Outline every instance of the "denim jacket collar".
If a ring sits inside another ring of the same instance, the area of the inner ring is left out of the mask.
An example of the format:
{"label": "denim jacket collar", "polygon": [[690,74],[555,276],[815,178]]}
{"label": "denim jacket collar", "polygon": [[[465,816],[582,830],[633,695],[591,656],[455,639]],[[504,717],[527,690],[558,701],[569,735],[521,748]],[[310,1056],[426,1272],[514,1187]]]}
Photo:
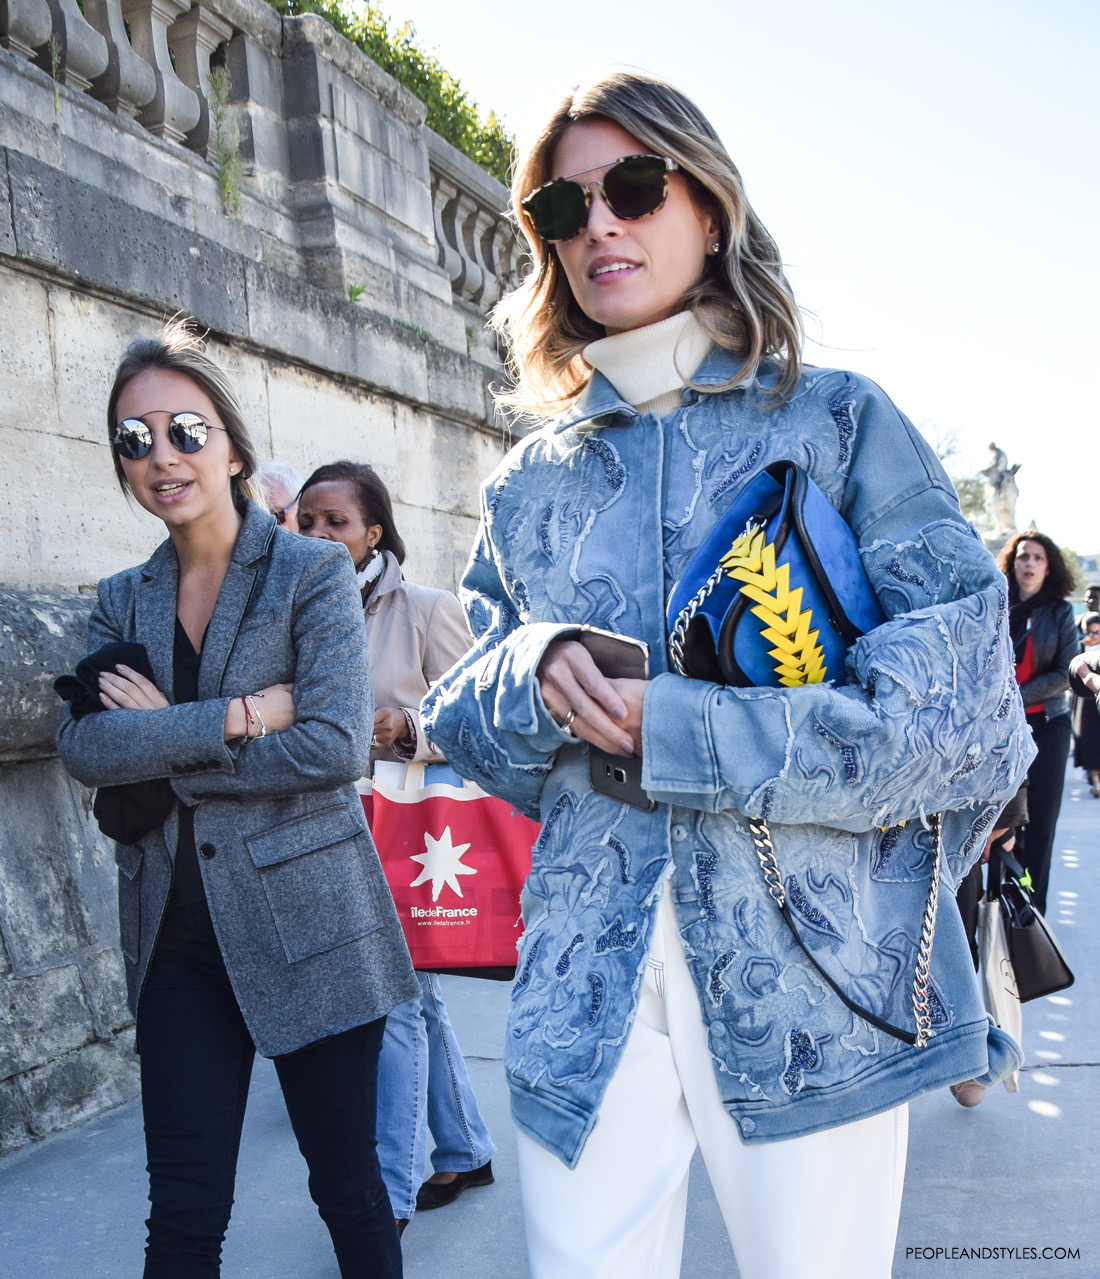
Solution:
{"label": "denim jacket collar", "polygon": [[[553,434],[557,434],[602,418],[614,419],[617,415],[629,420],[640,416],[638,410],[626,402],[607,378],[595,369],[590,380],[574,405],[552,423]],[[693,376],[692,381],[705,386],[723,386],[733,378],[741,366],[741,359],[737,354],[715,343]],[[772,365],[763,365],[752,380],[766,382],[775,378]],[[691,387],[685,387],[682,398],[684,404],[695,403],[702,393]],[[734,390],[747,389],[751,381],[747,380]],[[625,421],[607,421],[606,425],[626,425]]]}

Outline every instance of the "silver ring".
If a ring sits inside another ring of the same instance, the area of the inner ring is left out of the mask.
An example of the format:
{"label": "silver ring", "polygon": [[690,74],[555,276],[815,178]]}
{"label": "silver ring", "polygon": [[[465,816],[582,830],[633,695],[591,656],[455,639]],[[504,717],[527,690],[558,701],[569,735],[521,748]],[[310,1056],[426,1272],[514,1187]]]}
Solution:
{"label": "silver ring", "polygon": [[571,726],[576,717],[577,713],[576,709],[570,709],[568,715],[559,725],[561,732],[567,737],[572,740],[577,741],[581,740],[578,735]]}
{"label": "silver ring", "polygon": [[372,734],[370,741],[371,748],[379,748],[379,743],[378,739],[376,735]]}

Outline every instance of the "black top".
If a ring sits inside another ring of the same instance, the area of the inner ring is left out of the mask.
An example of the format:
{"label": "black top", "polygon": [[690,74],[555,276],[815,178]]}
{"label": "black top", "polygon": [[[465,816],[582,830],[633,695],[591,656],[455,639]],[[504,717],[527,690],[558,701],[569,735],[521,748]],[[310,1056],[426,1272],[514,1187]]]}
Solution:
{"label": "black top", "polygon": [[[194,809],[180,802],[177,846],[172,890],[168,910],[205,901],[205,893],[198,864],[194,831]],[[175,624],[173,660],[173,689],[175,704],[198,701],[198,681],[202,650],[196,652],[183,626],[177,616]]]}

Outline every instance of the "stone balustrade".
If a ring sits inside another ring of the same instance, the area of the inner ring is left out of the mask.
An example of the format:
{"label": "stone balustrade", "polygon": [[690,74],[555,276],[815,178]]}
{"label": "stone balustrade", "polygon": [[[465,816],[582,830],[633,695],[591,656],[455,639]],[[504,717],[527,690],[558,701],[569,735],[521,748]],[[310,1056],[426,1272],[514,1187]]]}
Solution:
{"label": "stone balustrade", "polygon": [[[423,105],[315,14],[283,19],[261,0],[87,0],[0,0],[0,46],[38,66],[59,84],[98,100],[120,117],[135,119],[148,133],[212,160],[210,66],[226,64],[230,74],[230,113],[239,127],[245,191],[279,202],[302,231],[298,246],[305,279],[331,292],[361,294],[396,317],[412,289],[483,312],[518,281],[521,253],[506,215],[507,189],[425,126]],[[394,224],[408,242],[380,253],[380,245],[393,238]],[[404,287],[382,279],[396,268],[408,277]],[[411,313],[407,320],[434,333],[438,327]]]}

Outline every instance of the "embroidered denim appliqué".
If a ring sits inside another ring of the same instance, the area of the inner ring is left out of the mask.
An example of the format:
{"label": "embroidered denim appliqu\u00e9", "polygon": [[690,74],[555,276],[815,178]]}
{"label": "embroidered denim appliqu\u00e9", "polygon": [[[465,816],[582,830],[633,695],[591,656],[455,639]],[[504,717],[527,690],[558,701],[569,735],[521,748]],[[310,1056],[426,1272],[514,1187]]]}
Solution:
{"label": "embroidered denim appliqu\u00e9", "polygon": [[841,939],[841,935],[828,917],[807,898],[798,880],[791,876],[786,879],[787,896],[792,906],[807,923],[820,932]]}
{"label": "embroidered denim appliqu\u00e9", "polygon": [[635,924],[631,924],[624,930],[621,920],[616,919],[606,931],[598,936],[595,943],[595,952],[600,955],[616,950],[631,949],[637,944],[640,935]]}
{"label": "embroidered denim appliqu\u00e9", "polygon": [[511,996],[513,1000],[526,988],[530,981],[534,963],[545,939],[545,934],[539,934],[531,943],[528,949],[521,972],[516,979]]}
{"label": "embroidered denim appliqu\u00e9", "polygon": [[712,851],[698,853],[695,860],[697,889],[704,913],[709,920],[716,920],[716,912],[713,882],[714,874],[718,864],[718,855]]}
{"label": "embroidered denim appliqu\u00e9", "polygon": [[854,403],[849,400],[839,400],[829,403],[829,412],[836,425],[839,443],[838,466],[844,466],[848,461],[850,449],[850,442],[855,429],[854,414]]}
{"label": "embroidered denim appliqu\u00e9", "polygon": [[877,875],[886,869],[897,846],[902,827],[894,825],[887,828],[877,839],[872,855],[872,874]]}
{"label": "embroidered denim appliqu\u00e9", "polygon": [[558,978],[564,978],[570,970],[574,953],[583,944],[584,938],[583,933],[577,933],[568,946],[559,957],[555,965],[555,973]]}
{"label": "embroidered denim appliqu\u00e9", "polygon": [[981,762],[981,755],[977,746],[971,746],[959,767],[952,772],[947,781],[947,786],[952,786],[964,777],[976,771]]}
{"label": "embroidered denim appliqu\u00e9", "polygon": [[604,1003],[605,984],[603,979],[600,975],[593,973],[588,973],[588,981],[591,992],[590,1010],[587,1021],[591,1026],[597,1020]]}
{"label": "embroidered denim appliqu\u00e9", "polygon": [[708,500],[712,506],[736,483],[753,469],[763,450],[763,441],[758,441],[753,447],[745,461],[739,466],[727,474],[711,493]]}
{"label": "embroidered denim appliqu\u00e9", "polygon": [[999,814],[1000,809],[991,807],[983,810],[975,820],[960,850],[960,856],[964,861],[974,849],[978,843],[984,841],[996,818]]}
{"label": "embroidered denim appliqu\u00e9", "polygon": [[823,739],[840,752],[848,786],[855,786],[859,779],[858,753],[854,745],[846,741],[820,719],[815,717],[814,722],[814,727],[816,731]]}
{"label": "embroidered denim appliqu\u00e9", "polygon": [[723,979],[723,975],[727,969],[737,957],[740,952],[735,949],[730,949],[719,955],[710,968],[708,983],[708,995],[716,1005],[720,1005],[729,988]]}
{"label": "embroidered denim appliqu\u00e9", "polygon": [[933,1027],[942,1028],[950,1024],[950,1017],[943,1001],[942,997],[935,984],[930,980],[928,994],[931,1023]]}
{"label": "embroidered denim appliqu\u00e9", "polygon": [[629,883],[629,853],[624,844],[613,835],[609,835],[606,840],[607,845],[615,852],[618,860],[620,878],[622,883]]}
{"label": "embroidered denim appliqu\u00e9", "polygon": [[818,1067],[819,1057],[812,1033],[802,1029],[792,1028],[785,1037],[784,1045],[786,1066],[781,1078],[782,1087],[790,1095],[794,1095],[801,1091],[805,1084],[804,1073]]}
{"label": "embroidered denim appliqu\u00e9", "polygon": [[601,463],[607,483],[616,492],[622,488],[626,479],[626,469],[619,459],[614,449],[604,441],[588,436],[583,440],[582,449],[594,455]]}
{"label": "embroidered denim appliqu\u00e9", "polygon": [[539,545],[545,556],[549,559],[553,560],[553,551],[550,540],[549,531],[554,514],[554,504],[550,503],[543,511],[539,521],[538,534]]}
{"label": "embroidered denim appliqu\u00e9", "polygon": [[901,582],[916,585],[927,594],[929,590],[928,583],[920,576],[904,569],[899,558],[895,557],[887,563],[886,570],[897,580]]}

